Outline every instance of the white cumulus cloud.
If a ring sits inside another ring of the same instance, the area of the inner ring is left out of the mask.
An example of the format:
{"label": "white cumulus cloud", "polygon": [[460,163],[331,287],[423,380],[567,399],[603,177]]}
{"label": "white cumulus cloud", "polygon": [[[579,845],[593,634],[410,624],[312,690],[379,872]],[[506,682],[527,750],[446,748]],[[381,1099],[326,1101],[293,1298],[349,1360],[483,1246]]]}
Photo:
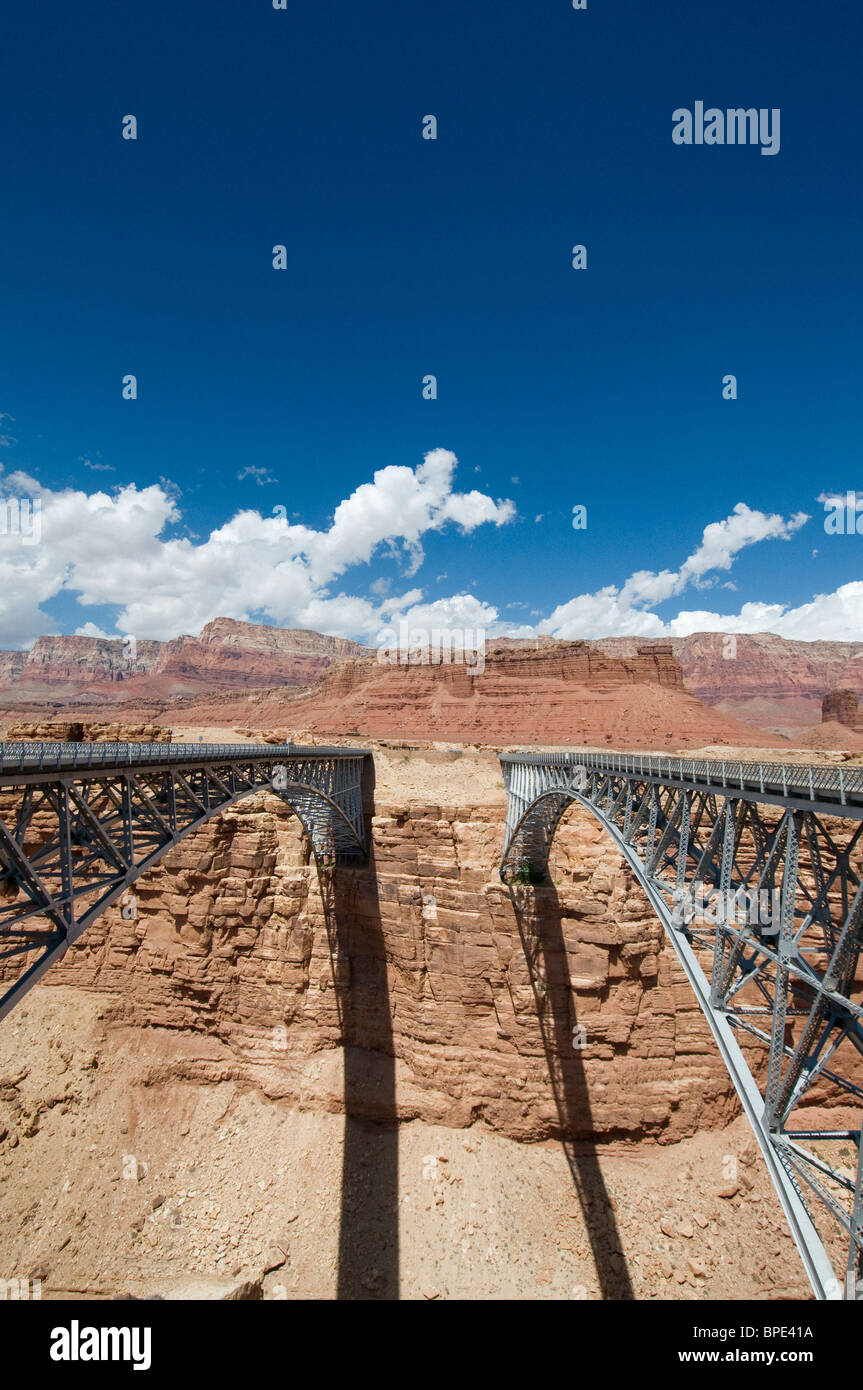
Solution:
{"label": "white cumulus cloud", "polygon": [[[56,627],[40,606],[64,591],[74,593],[82,606],[118,606],[117,632],[162,639],[197,630],[217,615],[244,620],[261,614],[282,625],[316,628],[339,635],[370,636],[382,625],[381,605],[334,589],[343,574],[356,565],[368,564],[382,547],[394,546],[403,557],[408,576],[423,564],[422,536],[454,525],[464,535],[487,523],[502,527],[516,515],[513,503],[474,491],[459,493],[453,490],[456,456],[443,448],[431,450],[418,467],[387,466],[337,504],[330,527],[320,530],[288,522],[282,513],[266,516],[249,509],[239,512],[198,545],[187,537],[165,537],[166,529],[182,519],[175,491],[164,481],[139,490],[134,484],[90,494],[73,488],[53,492],[21,472],[5,477],[9,493],[40,499],[42,543],[27,546],[18,535],[0,534],[0,645],[23,646]],[[80,631],[101,631],[85,621]]]}
{"label": "white cumulus cloud", "polygon": [[[593,638],[617,635],[650,637],[681,636],[699,630],[730,631],[759,631],[779,620],[785,611],[782,605],[746,604],[740,616],[728,617],[704,611],[682,612],[666,624],[651,609],[691,587],[707,588],[711,572],[728,571],[742,549],[768,539],[789,540],[810,518],[803,512],[796,513],[788,519],[754,510],[741,502],[735,506],[730,516],[705,526],[700,545],[683,563],[679,570],[637,571],[620,586],[610,585],[592,593],[579,595],[556,607],[537,629],[562,639]],[[745,625],[763,619],[762,627]]]}

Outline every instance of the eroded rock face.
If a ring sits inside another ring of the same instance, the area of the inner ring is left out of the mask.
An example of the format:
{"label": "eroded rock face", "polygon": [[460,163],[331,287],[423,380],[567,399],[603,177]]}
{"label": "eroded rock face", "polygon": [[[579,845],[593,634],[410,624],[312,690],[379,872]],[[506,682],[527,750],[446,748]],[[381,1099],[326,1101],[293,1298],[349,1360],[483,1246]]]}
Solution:
{"label": "eroded rock face", "polygon": [[822,723],[834,721],[851,728],[857,727],[860,721],[860,714],[858,704],[858,695],[854,689],[840,689],[826,693],[822,702]]}
{"label": "eroded rock face", "polygon": [[[281,722],[331,735],[355,728],[361,736],[384,737],[402,736],[482,742],[552,742],[564,745],[613,743],[618,748],[667,748],[724,742],[768,745],[775,740],[699,702],[684,690],[681,669],[667,645],[638,650],[624,659],[608,656],[594,644],[583,642],[526,645],[499,642],[486,649],[482,670],[463,663],[381,664],[375,659],[340,663],[329,670],[314,689],[288,698],[278,692],[259,692],[245,705],[230,706],[232,719],[260,727]],[[224,721],[228,710],[212,705],[207,712]]]}
{"label": "eroded rock face", "polygon": [[160,645],[152,667],[152,676],[183,677],[217,688],[247,688],[272,684],[305,685],[317,680],[334,662],[362,653],[365,649],[352,640],[331,637],[311,631],[282,629],[219,617],[205,626],[197,638],[183,636]]}
{"label": "eroded rock face", "polygon": [[76,689],[93,682],[113,683],[128,680],[135,670],[144,671],[149,669],[161,645],[155,641],[138,642],[135,662],[131,661],[123,642],[73,635],[51,635],[39,637],[28,652],[2,654],[7,660],[0,668],[0,673],[5,683],[44,688]]}
{"label": "eroded rock face", "polygon": [[[809,642],[786,639],[771,633],[746,634],[696,633],[684,638],[671,639],[670,647],[682,668],[686,689],[703,701],[760,727],[793,734],[808,725],[817,724],[823,691],[852,685],[859,689],[863,680],[863,642],[816,641]],[[600,639],[595,645],[612,656],[629,657],[640,647],[656,648],[656,641],[631,638]]]}
{"label": "eroded rock face", "polygon": [[59,635],[39,637],[29,652],[0,652],[0,689],[16,691],[23,698],[95,696],[103,692],[114,698],[168,697],[197,689],[245,689],[273,685],[300,686],[316,681],[333,662],[366,652],[357,642],[303,630],[286,630],[219,617],[204,627],[198,637],[183,635],[169,641],[140,640],[131,648],[121,640]]}
{"label": "eroded rock face", "polygon": [[137,723],[100,723],[65,721],[23,721],[9,726],[5,735],[8,741],[69,742],[97,743],[112,742],[171,743],[172,730],[157,725]]}
{"label": "eroded rock face", "polygon": [[483,669],[478,671],[464,662],[439,660],[424,667],[415,661],[382,665],[374,658],[342,662],[320,680],[319,691],[322,696],[348,694],[373,678],[424,675],[431,682],[453,687],[471,695],[477,682],[483,682],[486,675],[538,681],[547,679],[583,683],[598,683],[615,685],[648,683],[678,689],[683,689],[683,673],[669,645],[639,647],[634,654],[624,659],[606,655],[594,645],[584,641],[544,643],[536,646],[502,641],[487,644]]}
{"label": "eroded rock face", "polygon": [[[63,983],[112,992],[125,1024],[166,1026],[209,1038],[200,1048],[178,1047],[175,1073],[202,1082],[233,1077],[302,1105],[381,1120],[415,1118],[461,1127],[479,1119],[509,1138],[650,1136],[669,1142],[726,1121],[735,1110],[732,1088],[692,994],[643,896],[595,823],[575,817],[560,829],[555,854],[557,887],[509,889],[492,879],[502,834],[503,807],[379,806],[374,822],[374,860],[368,868],[341,870],[321,886],[292,815],[268,794],[239,804],[189,838],[135,887],[135,919],[112,907],[49,973],[40,989]],[[339,1064],[343,1040],[350,1060],[343,1083]]]}

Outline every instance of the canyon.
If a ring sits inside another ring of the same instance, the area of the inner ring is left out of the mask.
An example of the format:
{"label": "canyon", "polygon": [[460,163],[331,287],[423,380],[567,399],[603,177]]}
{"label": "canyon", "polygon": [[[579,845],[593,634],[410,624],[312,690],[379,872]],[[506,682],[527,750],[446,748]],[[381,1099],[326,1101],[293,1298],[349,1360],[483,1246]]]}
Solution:
{"label": "canyon", "polygon": [[134,885],[134,910],[110,907],[10,1017],[0,1035],[0,1242],[6,1266],[43,1280],[43,1298],[83,1292],[91,1297],[594,1298],[809,1297],[804,1275],[713,1040],[672,950],[625,863],[588,814],[573,808],[556,837],[548,886],[507,888],[496,874],[506,804],[498,764],[492,752],[377,747],[371,862],[318,873],[296,818],[270,793],[251,795],[191,835]]}
{"label": "canyon", "polygon": [[[844,649],[803,666],[793,651],[763,698],[779,715],[776,728],[749,723],[760,661],[768,682],[772,647],[737,638],[738,698],[709,682],[732,666],[720,642],[489,642],[481,675],[457,664],[386,666],[358,645],[220,620],[197,637],[144,649],[146,671],[128,680],[98,639],[45,639],[23,683],[8,665],[3,734],[6,740],[364,742],[373,748],[376,778],[369,864],[319,870],[297,820],[277,796],[254,794],[195,831],[135,883],[131,901],[109,907],[0,1028],[0,1259],[21,1277],[41,1278],[44,1298],[493,1298],[604,1299],[809,1298],[808,1284],[728,1076],[687,981],[630,869],[588,814],[574,807],[555,836],[549,884],[506,887],[497,872],[506,802],[496,750],[523,742],[744,756],[862,762],[853,742],[855,644],[796,644]],[[816,703],[821,715],[793,745],[781,734]],[[755,1072],[763,1064],[757,1043],[743,1044]]]}

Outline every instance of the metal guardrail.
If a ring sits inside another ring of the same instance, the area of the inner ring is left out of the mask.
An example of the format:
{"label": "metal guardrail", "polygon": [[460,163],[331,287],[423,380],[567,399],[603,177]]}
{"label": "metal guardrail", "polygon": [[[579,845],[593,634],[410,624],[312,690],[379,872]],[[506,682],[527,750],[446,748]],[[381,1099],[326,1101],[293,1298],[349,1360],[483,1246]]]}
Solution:
{"label": "metal guardrail", "polygon": [[251,744],[99,743],[80,743],[0,742],[0,774],[20,772],[100,769],[110,767],[139,766],[156,763],[168,764],[210,763],[217,761],[275,760],[301,757],[350,758],[367,755],[371,750],[351,747],[307,746],[292,744]]}
{"label": "metal guardrail", "polygon": [[851,768],[804,764],[747,762],[736,760],[687,759],[658,755],[631,755],[566,752],[543,753],[506,753],[501,755],[501,762],[545,766],[583,766],[619,773],[693,784],[704,784],[725,789],[784,796],[793,795],[816,799],[816,793],[835,793],[839,806],[863,800],[863,767]]}
{"label": "metal guardrail", "polygon": [[[863,893],[857,860],[863,841],[863,767],[742,761],[574,750],[501,754],[508,799],[501,869],[505,883],[526,885],[545,881],[555,829],[573,801],[588,807],[608,834],[651,903],[695,993],[759,1143],[817,1298],[863,1300],[863,1161],[859,1127],[834,1132],[833,1103],[853,1104],[863,1096],[857,1070],[863,1039],[858,970],[863,942]],[[778,890],[778,904],[754,923],[750,907],[742,925],[724,909],[692,908],[692,898],[707,886],[723,900]],[[848,1236],[846,1268],[834,1270],[810,1208],[814,1196]],[[856,1181],[830,1150],[811,1152],[800,1141],[831,1143],[845,1139],[858,1143]],[[767,1048],[767,1065],[754,1075],[736,1037],[739,1032]],[[816,1081],[828,1081],[832,1089],[823,1109],[800,1110]],[[784,813],[764,816],[762,811],[779,805]]]}
{"label": "metal guardrail", "polygon": [[19,958],[24,970],[14,978],[4,973],[0,993],[1,1020],[107,907],[185,836],[245,796],[271,789],[299,818],[320,864],[367,855],[366,792],[371,786],[371,752],[358,748],[266,743],[19,743],[0,743],[0,887],[0,960]]}

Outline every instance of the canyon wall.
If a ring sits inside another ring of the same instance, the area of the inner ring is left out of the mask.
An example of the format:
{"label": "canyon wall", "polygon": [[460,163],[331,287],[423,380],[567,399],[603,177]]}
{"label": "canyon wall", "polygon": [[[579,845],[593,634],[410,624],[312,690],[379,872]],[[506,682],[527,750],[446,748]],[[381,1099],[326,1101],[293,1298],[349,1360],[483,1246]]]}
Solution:
{"label": "canyon wall", "polygon": [[[201,1041],[180,1046],[167,1066],[172,1076],[210,1083],[231,1077],[303,1107],[383,1120],[416,1118],[459,1128],[478,1120],[511,1139],[532,1140],[553,1136],[675,1140],[726,1121],[737,1107],[731,1086],[698,1007],[654,916],[623,863],[590,817],[574,811],[558,833],[553,872],[557,887],[509,889],[494,879],[505,809],[500,805],[381,804],[374,819],[374,855],[369,867],[340,870],[320,884],[295,820],[279,800],[265,794],[240,803],[187,839],[134,887],[137,917],[125,921],[117,905],[103,915],[39,986],[74,985],[114,996],[115,1018],[138,1028],[160,1026]],[[341,1041],[358,1060],[341,1079]]]}
{"label": "canyon wall", "polygon": [[536,646],[492,641],[486,645],[481,668],[464,662],[439,659],[424,664],[408,659],[382,662],[375,658],[346,661],[334,667],[318,682],[317,693],[324,697],[345,695],[375,679],[387,675],[393,678],[418,672],[426,674],[429,684],[438,683],[468,697],[479,681],[488,676],[538,682],[547,680],[611,686],[647,683],[678,690],[684,689],[683,673],[668,644],[637,649],[632,655],[621,658],[609,656],[587,642],[558,642]]}
{"label": "canyon wall", "polygon": [[[170,701],[189,704],[188,723],[200,716],[254,725],[256,708],[264,703],[270,722],[279,722],[289,700],[343,702],[359,690],[378,704],[381,718],[366,724],[367,733],[399,734],[393,715],[413,719],[404,733],[458,738],[445,712],[432,705],[490,695],[489,719],[498,719],[495,703],[532,702],[540,719],[526,718],[517,736],[562,741],[577,723],[581,689],[610,692],[620,701],[627,686],[640,686],[688,695],[727,716],[726,726],[704,727],[702,742],[747,742],[745,726],[793,738],[819,723],[823,695],[838,688],[863,692],[863,642],[795,642],[770,634],[698,633],[675,639],[619,637],[586,641],[496,638],[488,640],[483,674],[464,666],[411,668],[409,684],[399,668],[379,667],[370,649],[350,640],[217,617],[197,636],[181,636],[166,642],[138,640],[133,660],[120,641],[74,636],[41,636],[29,652],[0,652],[0,700],[25,712],[52,702],[63,712],[63,702],[111,704],[105,714],[117,719],[121,704],[135,711],[135,718],[160,718]],[[328,729],[335,733],[335,714],[351,729],[350,710],[332,708]],[[412,716],[411,700],[427,707]],[[483,735],[481,718],[474,733]]]}
{"label": "canyon wall", "polygon": [[171,743],[172,730],[156,725],[143,723],[85,722],[65,720],[26,720],[7,725],[5,739],[11,742],[38,742],[109,743],[120,742],[143,743]]}
{"label": "canyon wall", "polygon": [[822,703],[822,722],[826,723],[834,721],[851,728],[856,728],[860,721],[860,716],[858,696],[855,690],[841,689],[828,692],[824,697]]}
{"label": "canyon wall", "polygon": [[247,688],[274,684],[303,686],[315,682],[333,662],[364,653],[366,649],[353,641],[304,630],[291,630],[219,618],[204,626],[198,638],[184,636],[162,644],[152,667],[152,676],[185,678],[217,688]]}
{"label": "canyon wall", "polygon": [[[695,998],[632,876],[591,817],[574,808],[554,839],[550,886],[507,889],[495,877],[505,805],[489,757],[381,755],[371,864],[318,877],[294,817],[281,801],[264,793],[237,804],[184,841],[135,885],[132,900],[109,909],[12,1013],[0,1038],[0,1254],[6,1269],[41,1280],[46,1297],[293,1298],[808,1298],[810,1294],[775,1196]],[[835,1237],[830,1251],[839,1269],[845,1254]],[[564,1146],[519,1141],[570,1139]]]}
{"label": "canyon wall", "polygon": [[130,679],[132,675],[148,671],[153,665],[161,644],[154,641],[138,641],[135,661],[130,659],[122,641],[71,635],[51,635],[39,637],[28,652],[2,654],[6,661],[2,672],[9,682],[36,688],[74,690],[96,683],[110,685]]}
{"label": "canyon wall", "polygon": [[301,686],[315,681],[334,661],[364,653],[366,649],[352,641],[303,630],[287,630],[219,617],[204,627],[198,637],[180,636],[167,642],[139,639],[132,650],[119,640],[59,635],[39,637],[29,652],[0,652],[0,690],[24,699],[68,698],[107,695],[112,699],[168,698],[200,689],[242,689],[273,685]]}
{"label": "canyon wall", "polygon": [[819,722],[821,700],[826,691],[843,686],[863,691],[863,642],[794,641],[769,633],[748,634],[696,633],[684,638],[650,640],[631,638],[603,638],[594,644],[609,655],[627,658],[643,647],[670,645],[682,668],[686,689],[703,701],[762,728],[791,734]]}
{"label": "canyon wall", "polygon": [[[207,624],[198,637],[181,636],[166,642],[138,641],[133,658],[119,641],[85,637],[40,637],[30,652],[0,652],[0,700],[25,712],[53,702],[62,713],[64,702],[98,703],[116,720],[122,706],[135,710],[135,719],[159,719],[170,702],[181,702],[185,716],[254,724],[259,705],[273,724],[283,719],[290,698],[313,705],[323,699],[329,733],[354,727],[349,704],[355,694],[371,706],[364,728],[369,734],[457,737],[457,713],[446,709],[447,702],[484,698],[487,713],[477,711],[470,737],[492,739],[496,719],[505,722],[524,705],[520,728],[510,737],[577,742],[582,689],[610,694],[609,717],[599,737],[611,731],[627,686],[687,695],[726,716],[711,727],[702,719],[702,742],[748,742],[746,727],[794,738],[820,723],[822,696],[839,688],[863,692],[863,642],[795,642],[764,631],[746,635],[699,631],[686,638],[607,637],[593,641],[558,641],[549,637],[488,639],[482,674],[463,663],[431,667],[382,667],[366,646],[314,632],[270,627],[221,617]],[[628,739],[637,742],[648,736],[627,713]],[[681,723],[671,712],[666,731]],[[654,731],[665,742],[661,719]]]}
{"label": "canyon wall", "polygon": [[491,664],[496,674],[521,678],[570,680],[578,683],[651,684],[683,690],[684,681],[682,668],[674,656],[670,642],[647,645],[637,643],[634,650],[620,656],[611,656],[600,649],[598,645],[584,641],[542,644],[535,647],[491,641],[486,648],[486,662]]}
{"label": "canyon wall", "polygon": [[665,645],[623,658],[610,657],[587,643],[558,643],[536,647],[501,643],[487,649],[482,670],[463,663],[401,664],[368,659],[335,664],[312,690],[290,695],[277,691],[261,691],[235,699],[226,693],[190,703],[184,710],[184,718],[261,728],[287,727],[327,735],[354,732],[361,737],[411,737],[479,743],[551,742],[563,745],[611,744],[621,748],[672,749],[716,744],[774,746],[777,740],[702,703],[684,690],[681,668]]}

